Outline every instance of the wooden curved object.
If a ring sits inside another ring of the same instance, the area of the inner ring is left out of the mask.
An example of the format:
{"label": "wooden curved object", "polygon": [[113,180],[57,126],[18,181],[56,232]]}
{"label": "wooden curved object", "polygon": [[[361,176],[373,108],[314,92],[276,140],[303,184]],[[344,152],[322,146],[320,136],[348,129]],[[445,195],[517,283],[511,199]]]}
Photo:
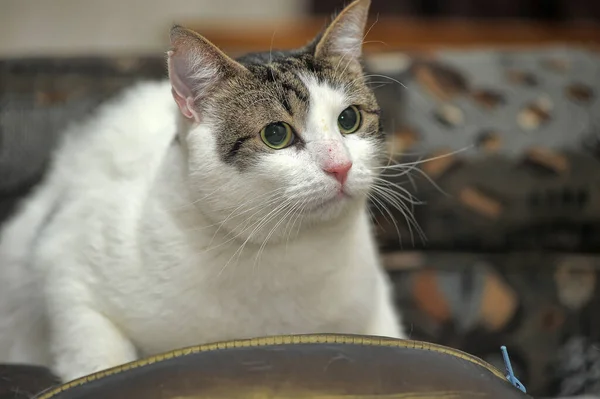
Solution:
{"label": "wooden curved object", "polygon": [[171,352],[88,376],[64,385],[40,395],[38,399],[119,399],[123,398],[166,399],[364,399],[483,399],[523,399],[529,397],[511,385],[501,372],[478,358],[450,348],[422,342],[363,336],[317,335],[301,335],[242,340],[200,346]]}

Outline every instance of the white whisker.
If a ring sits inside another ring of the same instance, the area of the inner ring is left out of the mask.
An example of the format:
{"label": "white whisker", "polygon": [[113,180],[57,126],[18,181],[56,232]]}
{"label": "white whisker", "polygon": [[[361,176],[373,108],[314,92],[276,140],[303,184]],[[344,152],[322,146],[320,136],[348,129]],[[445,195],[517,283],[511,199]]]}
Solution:
{"label": "white whisker", "polygon": [[218,275],[219,276],[237,255],[238,259],[246,245],[254,235],[257,232],[261,229],[266,225],[292,201],[289,199],[278,205],[266,215],[263,219],[259,219],[256,224],[256,226],[250,233],[240,246],[233,254]]}
{"label": "white whisker", "polygon": [[[401,234],[397,224],[393,215],[381,200],[375,195],[371,195],[370,197],[373,202],[372,202],[375,206],[380,212],[381,214],[388,222],[393,224],[395,228],[397,235],[400,240]],[[373,193],[377,192],[375,188],[374,187]],[[390,219],[385,215],[389,215]]]}
{"label": "white whisker", "polygon": [[458,150],[452,151],[447,153],[432,157],[410,162],[406,162],[398,163],[393,165],[377,167],[376,169],[387,169],[402,168],[406,166],[413,165],[419,165],[428,162],[448,157],[468,150],[474,147],[473,144]]}
{"label": "white whisker", "polygon": [[[255,266],[259,260],[260,256],[267,244],[272,235],[276,232],[279,226],[285,221],[287,217],[295,211],[296,206],[298,206],[298,202],[295,202],[281,217],[279,221],[277,221],[265,238],[262,243],[257,252],[255,259]],[[285,228],[284,231],[285,233]]]}

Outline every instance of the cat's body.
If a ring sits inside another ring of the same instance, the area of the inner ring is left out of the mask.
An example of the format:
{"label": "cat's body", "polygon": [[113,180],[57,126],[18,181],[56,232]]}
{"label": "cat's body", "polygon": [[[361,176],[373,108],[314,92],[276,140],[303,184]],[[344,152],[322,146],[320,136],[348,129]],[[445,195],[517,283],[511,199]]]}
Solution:
{"label": "cat's body", "polygon": [[[328,332],[402,336],[386,274],[380,267],[366,208],[366,195],[379,161],[380,142],[373,93],[360,94],[349,84],[335,84],[341,74],[315,57],[278,55],[268,66],[250,60],[241,64],[224,58],[250,80],[267,70],[266,91],[273,85],[273,96],[255,99],[274,103],[248,119],[258,119],[257,128],[280,117],[287,109],[298,135],[286,148],[273,150],[226,124],[237,123],[236,98],[217,100],[200,107],[184,96],[176,58],[170,53],[171,82],[141,84],[103,108],[91,119],[71,128],[44,182],[3,230],[0,243],[0,362],[31,362],[49,365],[65,380],[155,353],[206,342],[279,334]],[[334,123],[339,112],[359,101],[363,111],[361,130],[343,137]],[[211,71],[195,70],[194,79],[204,78]],[[236,89],[235,81],[225,86],[231,95]],[[302,71],[304,63],[313,63],[313,70]],[[271,129],[271,143],[280,131]],[[245,91],[253,81],[239,83]],[[275,97],[287,92],[283,102]],[[182,46],[189,46],[190,37],[186,37]],[[211,57],[226,56],[210,52]]]}

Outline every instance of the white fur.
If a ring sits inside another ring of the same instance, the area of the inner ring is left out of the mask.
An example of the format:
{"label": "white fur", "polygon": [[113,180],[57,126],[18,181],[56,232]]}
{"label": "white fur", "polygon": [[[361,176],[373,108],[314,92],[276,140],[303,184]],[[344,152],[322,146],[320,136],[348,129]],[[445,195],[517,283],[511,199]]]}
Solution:
{"label": "white fur", "polygon": [[[180,144],[174,142],[179,125],[178,110],[171,96],[169,83],[147,83],[130,90],[122,97],[103,107],[92,119],[72,128],[56,155],[47,178],[3,230],[0,243],[0,362],[31,362],[50,366],[65,381],[155,353],[207,342],[278,334],[332,332],[403,336],[393,308],[388,278],[380,267],[364,202],[372,180],[375,145],[355,135],[344,137],[337,131],[336,116],[352,102],[346,95],[304,75],[311,94],[311,110],[301,130],[307,144],[305,149],[288,148],[263,156],[257,166],[241,173],[218,158],[209,118],[189,130],[179,131]],[[321,169],[323,162],[349,157],[353,163],[346,187],[351,198],[335,199],[339,184]]]}
{"label": "white fur", "polygon": [[339,56],[348,59],[358,59],[362,52],[362,45],[365,37],[365,27],[368,16],[370,4],[370,0],[359,0],[352,3],[339,14],[330,26],[326,34],[325,42],[326,42],[325,50],[329,56]]}
{"label": "white fur", "polygon": [[362,52],[363,37],[362,36],[364,31],[363,20],[351,13],[345,24],[340,24],[331,34],[330,42],[331,46],[328,50],[330,54],[337,54],[344,57],[348,57],[356,59],[359,58]]}

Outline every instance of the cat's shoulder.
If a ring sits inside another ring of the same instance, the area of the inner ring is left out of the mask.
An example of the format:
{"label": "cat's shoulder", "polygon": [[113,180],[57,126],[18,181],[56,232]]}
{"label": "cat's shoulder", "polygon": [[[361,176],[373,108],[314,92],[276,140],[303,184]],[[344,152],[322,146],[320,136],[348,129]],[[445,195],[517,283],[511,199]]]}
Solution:
{"label": "cat's shoulder", "polygon": [[176,126],[176,107],[170,92],[170,85],[166,80],[156,82],[141,82],[129,87],[97,108],[91,115],[79,122],[71,125],[67,130],[65,136],[67,141],[88,140],[94,140],[98,142],[113,140],[120,140],[124,142],[128,140],[147,141],[155,137],[162,137],[168,134],[174,134]]}
{"label": "cat's shoulder", "polygon": [[[53,232],[49,237],[59,237],[61,231],[67,234],[71,231],[89,230],[89,225],[82,224],[80,220],[96,215],[106,219],[106,209],[110,208],[109,214],[117,218],[123,218],[118,205],[141,198],[152,182],[174,138],[176,130],[177,113],[168,82],[147,82],[132,86],[106,102],[85,118],[70,125],[62,136],[62,141],[54,150],[52,161],[43,180],[24,201],[20,209],[0,231],[0,258],[3,248],[7,248],[15,242],[27,242],[26,238],[38,237],[36,232],[52,224]],[[52,250],[54,239],[45,239]],[[112,224],[116,229],[120,225],[118,220]]]}
{"label": "cat's shoulder", "polygon": [[170,92],[170,85],[167,81],[139,83],[127,89],[101,106],[87,118],[70,126],[63,136],[63,141],[55,153],[55,167],[59,170],[76,170],[78,175],[85,179],[84,175],[91,173],[105,173],[109,170],[118,174],[133,174],[141,170],[146,170],[156,163],[173,140],[176,134],[177,110]]}

